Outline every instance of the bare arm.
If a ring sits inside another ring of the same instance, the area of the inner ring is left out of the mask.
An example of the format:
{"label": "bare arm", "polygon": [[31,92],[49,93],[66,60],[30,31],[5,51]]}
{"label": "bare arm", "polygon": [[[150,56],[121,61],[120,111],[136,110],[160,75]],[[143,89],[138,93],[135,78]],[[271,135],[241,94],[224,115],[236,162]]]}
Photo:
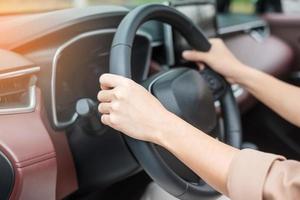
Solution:
{"label": "bare arm", "polygon": [[260,71],[245,65],[235,58],[233,54],[230,52],[222,41],[218,39],[211,39],[212,49],[207,53],[192,51],[188,51],[184,52],[183,57],[188,60],[198,62],[200,67],[202,62],[206,63],[216,71],[225,76],[227,80],[233,83],[237,83],[242,85],[259,100],[290,122],[300,127],[300,88],[288,84]]}
{"label": "bare arm", "polygon": [[218,141],[199,130],[187,123],[183,121],[176,116],[168,117],[168,124],[177,124],[177,127],[172,126],[168,126],[166,129],[162,129],[159,135],[160,136],[156,143],[166,148],[173,154],[183,162],[191,169],[214,188],[223,194],[228,195],[227,186],[227,179],[230,167],[231,162],[235,156],[240,150],[234,148]]}
{"label": "bare arm", "polygon": [[[150,94],[143,87],[128,79],[114,75],[108,74],[101,76],[101,90],[98,95],[99,103],[99,112],[103,113],[101,121],[105,124],[128,135],[136,139],[152,142],[165,147],[208,183],[217,190],[233,199],[262,199],[263,195],[268,199],[273,199],[268,197],[269,193],[276,191],[282,194],[298,195],[299,191],[298,186],[300,182],[300,177],[289,168],[290,164],[284,164],[278,168],[271,167],[275,160],[285,160],[282,157],[269,154],[265,154],[257,151],[251,151],[239,150],[222,143],[207,135],[202,131],[197,129],[163,108],[159,101]],[[287,179],[297,187],[286,186],[279,191],[276,187],[285,183]],[[274,181],[267,181],[273,178],[279,180],[277,185],[274,185]],[[282,176],[282,170],[290,175],[286,178]],[[292,165],[299,170],[299,162]],[[133,93],[135,98],[131,97]],[[244,194],[248,194],[245,198]]]}
{"label": "bare arm", "polygon": [[[251,156],[244,156],[241,151],[218,141],[192,126],[166,110],[157,99],[150,94],[141,86],[126,78],[110,74],[105,74],[100,77],[101,90],[98,94],[99,103],[99,110],[102,114],[101,122],[136,139],[152,142],[162,146],[169,150],[209,184],[221,193],[240,199],[245,199],[244,192],[247,189],[252,192],[248,199],[261,199],[266,177],[273,162],[277,158],[273,156],[257,155],[251,161]],[[262,101],[283,116],[291,120],[299,125],[299,118],[297,118],[300,108],[295,109],[298,103],[299,95],[299,89],[284,83],[268,75],[245,66],[241,63],[231,54],[219,39],[213,42],[213,48],[210,53],[206,54],[198,52],[189,52],[184,58],[198,62],[205,62],[211,66],[217,71],[222,74],[231,82],[236,82],[241,84]],[[257,180],[248,182],[247,180],[252,177],[260,178],[259,185]],[[258,164],[260,164],[261,173],[256,173]],[[259,186],[253,187],[252,183]],[[289,115],[284,113],[289,111]],[[247,160],[249,164],[245,166]],[[256,188],[255,192],[251,191]],[[133,94],[135,98],[131,98]],[[254,154],[261,154],[257,152]]]}
{"label": "bare arm", "polygon": [[269,75],[253,69],[248,69],[243,76],[241,76],[236,79],[238,83],[242,85],[251,93],[258,99],[288,121],[292,123],[297,126],[300,126],[300,88],[286,83],[275,78]]}
{"label": "bare arm", "polygon": [[[128,135],[134,138],[155,143],[164,147],[170,151],[212,186],[222,193],[227,195],[226,185],[228,172],[231,161],[238,150],[233,148],[218,141],[192,126],[168,111],[162,106],[158,100],[151,95],[143,87],[128,79],[114,75],[108,74],[104,74],[100,79],[102,90],[98,93],[98,98],[101,103],[99,105],[99,111],[103,114],[101,119],[103,123]],[[131,98],[133,93],[136,98]],[[176,127],[171,125],[176,123]]]}

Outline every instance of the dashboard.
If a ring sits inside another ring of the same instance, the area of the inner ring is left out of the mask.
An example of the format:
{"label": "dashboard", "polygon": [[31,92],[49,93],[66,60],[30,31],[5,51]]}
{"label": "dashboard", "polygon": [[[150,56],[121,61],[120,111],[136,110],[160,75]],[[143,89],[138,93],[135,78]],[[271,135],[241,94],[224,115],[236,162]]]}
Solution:
{"label": "dashboard", "polygon": [[[108,67],[110,47],[113,37],[115,29],[102,29],[81,34],[71,39],[60,46],[57,50],[54,57],[52,69],[52,109],[53,121],[55,128],[62,129],[70,126],[76,122],[78,116],[75,110],[77,101],[82,98],[89,98],[97,102],[96,96],[99,89],[99,85],[98,80],[101,74],[109,71]],[[171,3],[172,6],[189,17],[196,24],[203,29],[205,34],[209,37],[216,36],[217,32],[216,15],[216,7],[212,1],[186,1],[182,2]],[[132,64],[133,80],[140,82],[147,77],[149,70],[149,65],[151,57],[152,47],[151,48],[152,36],[150,32],[140,31],[137,35],[133,49]],[[174,41],[175,50],[185,49],[187,45],[182,37],[173,30],[174,38],[172,44]],[[170,51],[168,48],[166,51]]]}

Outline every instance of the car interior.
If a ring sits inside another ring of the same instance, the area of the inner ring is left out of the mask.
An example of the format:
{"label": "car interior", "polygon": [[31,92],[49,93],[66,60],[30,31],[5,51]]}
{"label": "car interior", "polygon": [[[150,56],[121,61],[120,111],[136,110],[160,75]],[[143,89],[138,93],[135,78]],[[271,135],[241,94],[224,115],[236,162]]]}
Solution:
{"label": "car interior", "polygon": [[[119,1],[95,3],[75,0],[73,6],[23,12],[16,11],[0,13],[0,175],[0,200],[80,199],[85,200],[105,199],[110,200],[120,199],[133,200],[220,199],[224,198],[168,151],[157,145],[132,139],[102,124],[97,109],[97,94],[100,89],[99,78],[103,73],[113,73],[129,77],[149,90],[166,108],[198,128],[226,143],[237,148],[249,148],[282,155],[290,159],[300,160],[300,136],[296,134],[300,129],[286,121],[258,101],[240,85],[227,83],[224,78],[208,68],[198,73],[196,64],[186,61],[181,57],[182,50],[191,49],[206,51],[210,48],[209,38],[221,37],[236,57],[244,63],[274,76],[289,83],[300,86],[300,25],[300,5],[296,6],[288,0],[259,0],[252,2],[250,11],[232,11],[243,1],[233,0],[196,0],[144,1],[128,5]],[[212,90],[213,96],[205,95]]]}

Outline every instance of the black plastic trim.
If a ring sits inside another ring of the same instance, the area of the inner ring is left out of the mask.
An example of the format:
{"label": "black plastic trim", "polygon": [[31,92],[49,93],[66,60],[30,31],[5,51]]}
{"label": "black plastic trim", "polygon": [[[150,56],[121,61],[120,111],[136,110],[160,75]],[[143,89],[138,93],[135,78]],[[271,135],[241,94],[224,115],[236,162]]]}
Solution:
{"label": "black plastic trim", "polygon": [[0,200],[8,200],[10,196],[11,192],[13,188],[14,182],[14,172],[13,167],[11,163],[7,157],[0,151],[0,191]]}

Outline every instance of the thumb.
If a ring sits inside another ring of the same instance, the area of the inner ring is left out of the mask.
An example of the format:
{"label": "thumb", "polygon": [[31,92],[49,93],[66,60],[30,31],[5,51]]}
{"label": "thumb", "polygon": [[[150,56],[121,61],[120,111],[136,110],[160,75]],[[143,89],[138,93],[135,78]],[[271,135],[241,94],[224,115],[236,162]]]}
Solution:
{"label": "thumb", "polygon": [[196,62],[205,62],[207,59],[207,55],[208,57],[207,53],[205,53],[197,51],[189,50],[187,50],[182,53],[182,57],[186,60]]}

